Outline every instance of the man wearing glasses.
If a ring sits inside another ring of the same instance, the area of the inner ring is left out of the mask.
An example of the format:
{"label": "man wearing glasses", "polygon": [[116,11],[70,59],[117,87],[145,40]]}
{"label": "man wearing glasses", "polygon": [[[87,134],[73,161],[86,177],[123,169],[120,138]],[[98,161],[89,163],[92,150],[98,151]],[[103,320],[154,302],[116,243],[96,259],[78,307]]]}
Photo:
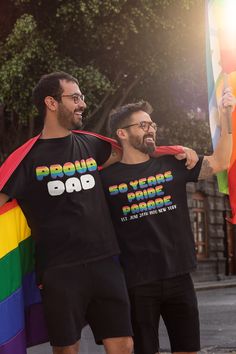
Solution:
{"label": "man wearing glasses", "polygon": [[[196,260],[193,237],[188,211],[186,191],[186,183],[209,177],[228,167],[232,146],[232,135],[227,132],[227,124],[225,114],[225,108],[221,108],[221,127],[222,131],[218,146],[212,156],[201,157],[193,169],[187,169],[183,161],[179,161],[171,156],[164,156],[157,158],[150,158],[150,154],[155,148],[157,126],[150,116],[152,110],[148,102],[141,102],[125,105],[112,112],[110,118],[110,128],[112,135],[121,143],[123,154],[121,161],[101,171],[101,175],[105,193],[107,198],[121,251],[120,261],[124,270],[131,301],[132,322],[134,333],[134,348],[135,354],[153,354],[159,352],[158,329],[161,315],[166,325],[173,353],[195,353],[200,350],[199,321],[197,301],[190,273],[196,266]],[[226,89],[223,99],[223,107],[233,106],[233,97],[230,91]]]}
{"label": "man wearing glasses", "polygon": [[[74,130],[82,127],[82,116],[86,105],[77,80],[64,72],[56,72],[42,77],[34,90],[33,96],[34,102],[44,123],[42,133],[19,149],[26,157],[17,160],[17,166],[12,176],[6,160],[5,168],[0,170],[0,207],[11,197],[17,200],[25,215],[36,243],[36,269],[38,285],[41,287],[46,321],[54,354],[78,354],[80,334],[85,322],[90,324],[97,343],[103,342],[107,354],[129,354],[132,350],[132,334],[129,303],[123,272],[112,256],[119,254],[119,249],[104,194],[97,166],[118,160],[120,147],[110,139],[93,134]],[[190,167],[195,164],[190,153],[188,161]],[[111,144],[117,153],[111,155]]]}
{"label": "man wearing glasses", "polygon": [[[58,72],[43,76],[35,88],[33,94],[34,102],[44,123],[42,133],[2,188],[0,195],[0,207],[10,198],[16,198],[25,215],[36,243],[36,271],[38,284],[42,290],[43,305],[50,339],[54,354],[77,354],[79,349],[79,339],[85,322],[90,324],[97,343],[103,342],[107,354],[130,354],[132,350],[132,333],[129,303],[123,272],[112,256],[119,254],[119,249],[99,176],[98,167],[108,160],[111,153],[111,143],[91,134],[71,131],[82,127],[82,116],[86,105],[77,80],[66,73]],[[3,172],[0,178],[5,179]]]}

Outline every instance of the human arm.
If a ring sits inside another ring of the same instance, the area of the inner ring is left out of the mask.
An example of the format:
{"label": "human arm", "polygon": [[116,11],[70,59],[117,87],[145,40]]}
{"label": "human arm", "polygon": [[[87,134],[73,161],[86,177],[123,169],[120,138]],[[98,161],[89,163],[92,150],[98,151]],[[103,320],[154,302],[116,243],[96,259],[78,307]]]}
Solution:
{"label": "human arm", "polygon": [[[121,160],[122,154],[122,149],[121,147],[116,140],[102,135],[97,133],[91,132],[83,132],[83,134],[92,137],[93,145],[95,141],[97,145],[98,144],[95,149],[100,153],[101,153],[99,157],[99,164],[100,168],[108,167],[108,166],[117,162]],[[104,152],[103,148],[106,147],[105,149],[108,152],[107,147],[110,146],[110,150],[105,159],[104,161]],[[96,138],[94,141],[94,137]],[[106,142],[105,146],[104,142]],[[102,146],[101,144],[102,141]]]}
{"label": "human arm", "polygon": [[4,193],[0,193],[0,208],[2,206],[8,201],[9,197],[9,196]]}
{"label": "human arm", "polygon": [[232,94],[231,90],[229,88],[225,89],[219,108],[220,110],[220,122],[221,134],[218,143],[214,152],[211,156],[204,156],[198,179],[206,179],[219,172],[225,170],[229,167],[232,150],[232,144],[233,146],[232,138],[232,134],[228,130],[227,116],[228,112],[227,111],[227,107],[231,107],[230,113],[232,113],[234,108],[235,100],[234,96]]}
{"label": "human arm", "polygon": [[[180,146],[158,146],[160,147],[156,147],[155,152],[151,154],[151,157],[157,158],[163,155],[172,154],[170,155],[175,155],[176,159],[181,160],[186,159],[186,161],[185,165],[187,169],[191,169],[195,166],[199,159],[199,158],[195,150],[186,147]],[[107,160],[103,165],[102,167],[105,168],[115,163],[120,161],[122,156],[122,148],[118,146],[112,146],[112,149],[110,157]]]}
{"label": "human arm", "polygon": [[121,147],[114,145],[112,145],[112,148],[111,153],[109,157],[103,165],[102,167],[105,168],[115,163],[120,161],[122,156],[122,151]]}
{"label": "human arm", "polygon": [[[195,150],[186,147],[175,145],[177,146],[158,146],[152,154],[149,155],[152,157],[157,158],[161,156],[171,154],[169,155],[173,155],[177,158],[175,159],[181,160],[186,159],[185,165],[187,169],[191,169],[195,166],[199,159],[199,158]],[[103,165],[102,167],[105,168],[115,163],[120,161],[122,157],[122,148],[116,145],[113,145],[110,157],[107,160]]]}
{"label": "human arm", "polygon": [[185,165],[187,169],[191,169],[195,167],[195,166],[199,160],[199,158],[195,150],[186,147],[182,147],[183,149],[183,153],[179,153],[175,155],[175,158],[179,160],[187,159],[186,160]]}
{"label": "human arm", "polygon": [[181,160],[186,159],[185,165],[188,169],[192,169],[197,163],[199,159],[199,158],[195,150],[185,147],[177,145],[175,146],[164,146],[156,147],[155,151],[153,152],[151,156],[153,157],[157,157],[168,154],[175,155],[175,159]]}

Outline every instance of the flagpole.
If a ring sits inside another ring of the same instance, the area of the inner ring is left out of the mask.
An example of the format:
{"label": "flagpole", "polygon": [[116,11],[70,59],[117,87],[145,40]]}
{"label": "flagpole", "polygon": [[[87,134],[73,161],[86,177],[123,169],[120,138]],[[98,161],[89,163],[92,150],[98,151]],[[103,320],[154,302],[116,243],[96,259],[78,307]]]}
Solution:
{"label": "flagpole", "polygon": [[[232,115],[231,108],[230,106],[225,108],[226,112],[226,117],[228,125],[228,133],[231,134],[232,134]],[[228,88],[229,86],[228,80],[228,76],[227,73],[225,73],[223,74],[224,84],[224,89]]]}

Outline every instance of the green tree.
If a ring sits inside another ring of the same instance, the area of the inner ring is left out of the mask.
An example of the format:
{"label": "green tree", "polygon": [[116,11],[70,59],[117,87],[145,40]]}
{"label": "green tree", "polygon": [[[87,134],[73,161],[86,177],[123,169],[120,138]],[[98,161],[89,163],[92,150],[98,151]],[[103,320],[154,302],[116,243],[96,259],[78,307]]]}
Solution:
{"label": "green tree", "polygon": [[210,155],[212,152],[212,148],[210,132],[208,119],[206,119],[205,114],[199,110],[200,111],[196,111],[192,110],[187,113],[187,117],[184,119],[181,117],[186,114],[181,109],[175,113],[177,119],[169,119],[167,123],[159,126],[158,129],[158,144],[163,145],[180,145],[187,146],[195,150],[200,154],[205,155]]}
{"label": "green tree", "polygon": [[22,129],[27,131],[27,136],[33,133],[36,113],[32,110],[31,97],[32,88],[42,74],[55,70],[67,71],[78,77],[89,107],[85,124],[85,128],[105,133],[107,117],[111,109],[128,101],[144,98],[150,101],[164,123],[170,115],[176,118],[175,111],[180,106],[186,106],[186,110],[201,104],[203,88],[199,84],[204,77],[203,56],[204,36],[204,12],[203,0],[183,0],[179,1],[169,0],[138,0],[134,2],[126,0],[67,0],[34,0],[12,0],[10,6],[16,10],[17,22],[11,17],[10,26],[5,32],[5,37],[0,37],[0,101],[5,104],[5,109],[12,112],[9,121],[14,123],[16,134],[19,138]]}

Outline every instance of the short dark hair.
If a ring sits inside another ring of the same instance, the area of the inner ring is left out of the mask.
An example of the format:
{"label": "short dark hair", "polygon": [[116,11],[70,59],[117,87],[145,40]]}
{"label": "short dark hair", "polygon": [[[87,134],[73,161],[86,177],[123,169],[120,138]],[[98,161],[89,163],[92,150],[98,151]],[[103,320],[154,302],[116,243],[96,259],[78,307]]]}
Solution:
{"label": "short dark hair", "polygon": [[54,97],[55,99],[60,100],[60,97],[63,91],[63,90],[60,84],[60,80],[65,80],[71,82],[75,82],[78,86],[78,80],[69,74],[66,73],[62,71],[60,72],[55,72],[45,75],[42,76],[39,81],[35,87],[33,91],[33,102],[35,105],[39,113],[39,116],[43,119],[45,118],[46,110],[46,106],[44,101],[45,97],[50,96]]}
{"label": "short dark hair", "polygon": [[132,114],[139,111],[143,111],[149,114],[153,112],[152,106],[146,101],[138,101],[140,102],[126,104],[126,105],[115,108],[117,109],[112,110],[109,116],[109,120],[108,125],[109,132],[112,137],[117,139],[117,135],[116,133],[117,129],[121,128],[124,126],[129,124],[129,120]]}

